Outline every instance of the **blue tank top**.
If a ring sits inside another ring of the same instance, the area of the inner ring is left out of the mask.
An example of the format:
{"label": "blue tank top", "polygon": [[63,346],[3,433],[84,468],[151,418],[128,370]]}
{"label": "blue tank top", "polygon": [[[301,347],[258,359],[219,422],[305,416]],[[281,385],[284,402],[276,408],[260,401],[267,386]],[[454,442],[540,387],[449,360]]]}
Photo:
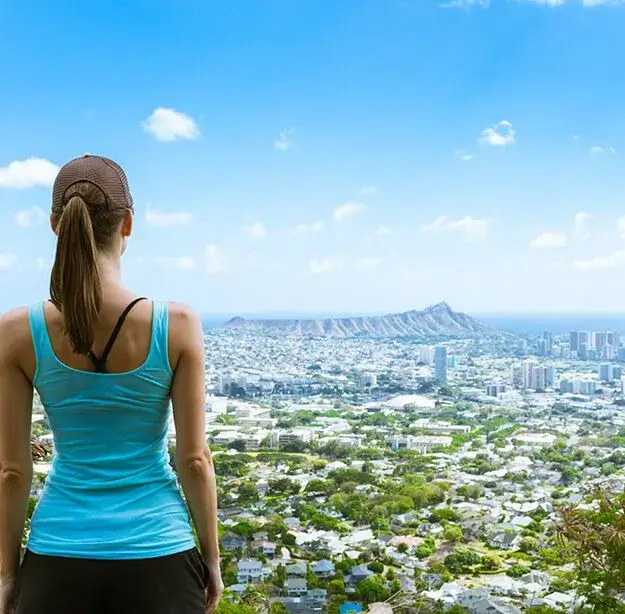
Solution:
{"label": "blue tank top", "polygon": [[55,456],[40,499],[32,516],[28,549],[37,554],[96,559],[132,559],[164,556],[188,550],[195,545],[188,512],[169,462],[167,434],[170,417],[170,388],[173,374],[168,360],[168,309],[166,303],[154,302],[150,348],[145,362],[134,370],[123,373],[95,373],[74,369],[60,362],[53,350],[44,317],[44,302],[30,308],[29,317],[36,358],[36,371],[32,383],[39,394],[53,434]]}

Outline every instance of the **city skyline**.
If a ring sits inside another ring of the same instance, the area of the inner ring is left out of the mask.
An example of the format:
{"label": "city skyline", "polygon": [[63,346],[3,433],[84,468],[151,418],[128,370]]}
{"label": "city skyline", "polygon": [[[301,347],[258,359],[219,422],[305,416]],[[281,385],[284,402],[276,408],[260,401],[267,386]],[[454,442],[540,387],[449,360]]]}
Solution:
{"label": "city skyline", "polygon": [[[121,9],[100,0],[86,13],[37,1],[27,7],[13,4],[0,8],[1,64],[4,83],[0,153],[0,310],[46,297],[54,240],[48,225],[50,188],[59,165],[86,152],[111,156],[127,169],[136,204],[135,229],[123,266],[126,283],[150,297],[186,301],[205,314],[374,314],[403,312],[445,301],[455,310],[471,314],[625,314],[618,276],[625,265],[625,207],[619,161],[625,148],[625,86],[615,78],[625,67],[625,44],[618,21],[625,16],[625,2],[530,0],[366,1],[359,3],[248,3],[245,18],[232,5],[130,1]],[[73,36],[58,37],[60,27]]]}

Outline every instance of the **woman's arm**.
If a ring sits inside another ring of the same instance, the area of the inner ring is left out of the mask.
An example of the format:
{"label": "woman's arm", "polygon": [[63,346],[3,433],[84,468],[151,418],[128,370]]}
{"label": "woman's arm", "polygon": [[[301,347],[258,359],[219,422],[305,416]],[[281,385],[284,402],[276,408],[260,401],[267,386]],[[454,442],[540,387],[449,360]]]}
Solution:
{"label": "woman's arm", "polygon": [[33,352],[26,310],[15,310],[0,317],[0,579],[15,577],[19,566],[22,540],[32,480],[33,467],[30,440],[32,411],[33,391],[32,383],[22,368],[24,347],[28,343]]}
{"label": "woman's arm", "polygon": [[176,468],[198,536],[201,552],[208,568],[219,569],[219,554],[217,516],[217,500],[215,476],[211,455],[206,442],[205,425],[205,357],[203,333],[199,316],[187,307],[177,305],[171,309],[170,346],[174,344],[178,354],[171,392],[176,433]]}

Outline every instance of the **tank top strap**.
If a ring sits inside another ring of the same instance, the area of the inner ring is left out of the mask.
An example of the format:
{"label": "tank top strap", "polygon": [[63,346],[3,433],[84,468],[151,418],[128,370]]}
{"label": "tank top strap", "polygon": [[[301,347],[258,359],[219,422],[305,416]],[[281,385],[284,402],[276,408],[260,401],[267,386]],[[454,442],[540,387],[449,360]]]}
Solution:
{"label": "tank top strap", "polygon": [[158,364],[159,368],[164,368],[171,370],[169,361],[168,344],[168,332],[169,318],[168,303],[165,301],[153,301],[153,317],[151,347],[151,360]]}
{"label": "tank top strap", "polygon": [[35,375],[33,379],[37,380],[37,375],[43,365],[56,365],[55,357],[45,320],[45,312],[44,307],[46,301],[41,301],[30,306],[28,310],[29,321],[36,362],[36,366]]}

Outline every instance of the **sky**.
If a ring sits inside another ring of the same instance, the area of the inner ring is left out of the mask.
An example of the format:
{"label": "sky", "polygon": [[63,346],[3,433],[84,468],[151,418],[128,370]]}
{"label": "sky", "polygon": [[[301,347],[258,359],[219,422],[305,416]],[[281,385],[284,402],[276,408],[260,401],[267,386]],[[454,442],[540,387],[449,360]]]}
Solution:
{"label": "sky", "polygon": [[87,152],[111,157],[126,169],[136,205],[134,231],[122,263],[125,283],[145,296],[187,302],[204,314],[368,314],[418,309],[444,300],[457,310],[472,313],[625,312],[625,0],[201,0],[91,0],[86,10],[71,1],[4,0],[0,7],[0,310],[46,298],[55,243],[48,221],[52,183],[60,165]]}

